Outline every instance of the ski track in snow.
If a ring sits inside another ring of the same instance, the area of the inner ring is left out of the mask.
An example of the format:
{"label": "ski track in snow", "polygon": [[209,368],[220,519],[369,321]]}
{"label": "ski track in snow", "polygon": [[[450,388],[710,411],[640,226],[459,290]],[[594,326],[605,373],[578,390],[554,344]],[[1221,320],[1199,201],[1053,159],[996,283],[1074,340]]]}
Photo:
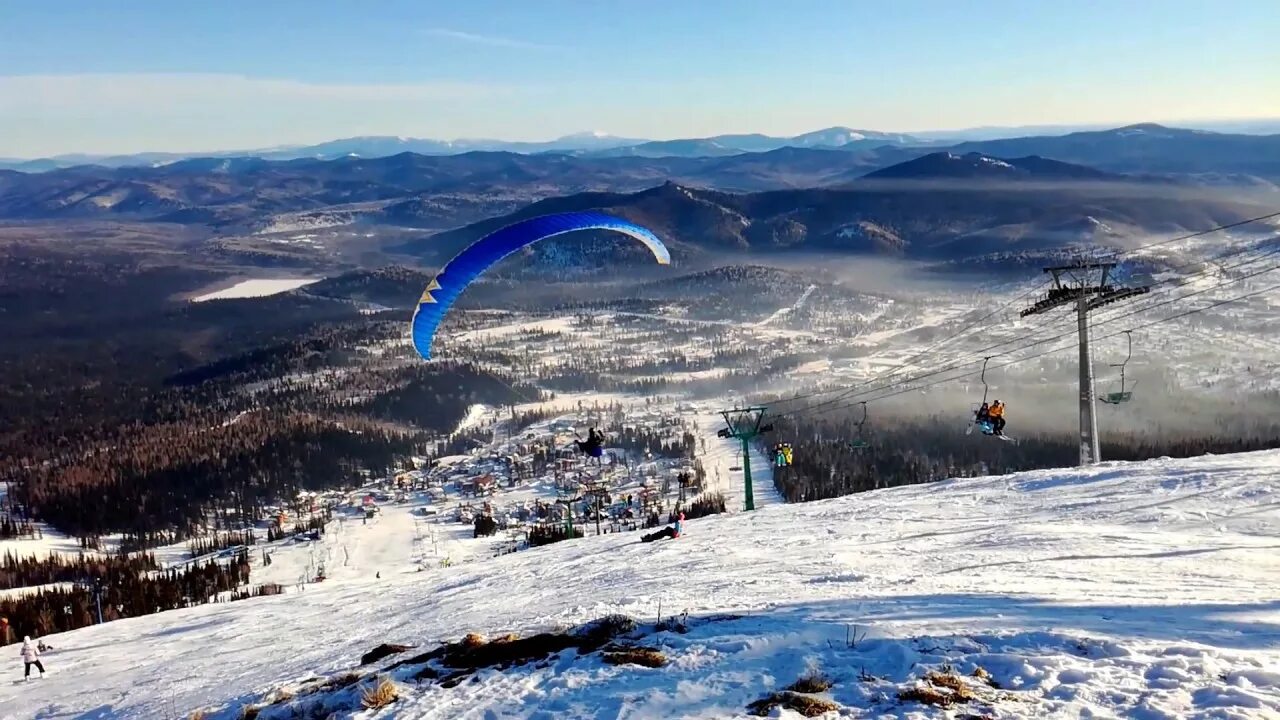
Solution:
{"label": "ski track in snow", "polygon": [[811,283],[793,305],[781,308],[766,318],[754,324],[755,327],[763,327],[771,324],[792,313],[801,308],[806,301],[818,286]]}
{"label": "ski track in snow", "polygon": [[[274,687],[355,667],[361,654],[384,641],[429,645],[473,632],[533,631],[567,626],[618,611],[651,623],[658,614],[690,613],[688,634],[660,633],[639,640],[663,650],[672,662],[664,669],[604,666],[596,657],[564,653],[547,666],[483,672],[454,689],[401,679],[407,695],[376,718],[618,717],[641,718],[746,716],[746,704],[815,667],[836,682],[829,696],[845,707],[844,717],[945,718],[964,714],[898,702],[895,694],[929,668],[948,663],[964,674],[981,665],[1016,699],[979,703],[966,710],[1002,718],[1280,718],[1280,538],[1280,451],[1163,461],[947,481],[688,521],[685,537],[644,545],[633,532],[593,537],[452,567],[413,571],[421,529],[407,512],[382,516],[366,525],[350,519],[324,537],[331,547],[349,546],[353,562],[330,561],[331,579],[296,593],[128,619],[50,637],[49,678],[26,685],[0,684],[0,718],[181,718],[199,707],[219,708],[210,718],[228,720]],[[15,647],[9,647],[11,678],[21,675]],[[263,711],[262,719],[291,717],[284,707]],[[374,717],[374,713],[347,708],[336,717]],[[700,620],[719,613],[737,613],[738,619]]]}

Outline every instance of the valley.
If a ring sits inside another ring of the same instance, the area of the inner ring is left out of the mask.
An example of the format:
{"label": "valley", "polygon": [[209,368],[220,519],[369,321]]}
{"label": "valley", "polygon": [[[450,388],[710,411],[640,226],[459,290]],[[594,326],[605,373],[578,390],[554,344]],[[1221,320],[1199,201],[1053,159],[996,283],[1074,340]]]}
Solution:
{"label": "valley", "polygon": [[[1280,414],[1279,137],[1142,124],[1015,137],[940,136],[834,128],[799,134],[732,134],[652,140],[592,133],[545,141],[436,140],[373,135],[249,152],[72,155],[7,162],[0,173],[0,612],[15,634],[47,641],[48,678],[0,685],[0,719],[522,717],[1268,718],[1280,714],[1274,548]],[[562,213],[604,213],[608,222],[554,237],[495,242],[496,256],[448,263],[515,222]],[[1088,306],[1101,463],[1084,462],[1077,307]],[[409,328],[419,302],[443,312],[426,361]],[[978,408],[1000,399],[1005,441],[985,435]],[[645,242],[619,241],[617,220],[636,224]]]}

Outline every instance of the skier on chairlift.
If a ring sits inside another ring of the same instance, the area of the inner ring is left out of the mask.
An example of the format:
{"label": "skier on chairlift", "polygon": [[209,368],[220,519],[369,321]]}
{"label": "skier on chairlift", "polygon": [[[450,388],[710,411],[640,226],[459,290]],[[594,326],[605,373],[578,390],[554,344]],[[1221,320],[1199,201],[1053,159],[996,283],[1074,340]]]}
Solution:
{"label": "skier on chairlift", "polygon": [[992,434],[997,435],[1003,435],[1002,431],[1006,423],[1004,416],[1005,405],[998,400],[994,400],[989,408],[987,413],[992,429]]}
{"label": "skier on chairlift", "polygon": [[980,425],[990,422],[989,405],[984,401],[975,414],[975,423]]}

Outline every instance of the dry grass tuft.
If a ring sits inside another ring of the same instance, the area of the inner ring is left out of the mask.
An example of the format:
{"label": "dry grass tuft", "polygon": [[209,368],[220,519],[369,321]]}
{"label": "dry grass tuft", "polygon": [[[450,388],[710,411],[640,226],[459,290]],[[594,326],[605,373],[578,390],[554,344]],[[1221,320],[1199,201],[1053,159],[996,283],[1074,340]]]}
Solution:
{"label": "dry grass tuft", "polygon": [[950,690],[955,700],[961,702],[967,702],[977,698],[970,688],[959,676],[952,673],[929,673],[924,680],[938,688]]}
{"label": "dry grass tuft", "polygon": [[207,712],[204,710],[195,710],[188,716],[188,720],[206,720],[207,716]]}
{"label": "dry grass tuft", "polygon": [[954,699],[950,693],[946,693],[929,686],[916,686],[899,692],[898,699],[904,702],[916,702],[921,704],[945,708],[949,707],[954,703]]}
{"label": "dry grass tuft", "polygon": [[390,679],[383,677],[374,685],[363,690],[361,694],[361,704],[365,709],[374,710],[385,707],[396,701],[399,697],[400,690]]}
{"label": "dry grass tuft", "polygon": [[[561,632],[535,634],[527,637],[507,634],[490,639],[473,632],[456,642],[442,644],[432,650],[399,661],[386,668],[391,670],[404,666],[418,666],[414,681],[435,680],[445,687],[456,686],[477,670],[489,668],[504,669],[535,662],[541,667],[548,666],[554,657],[565,650],[576,649],[582,654],[595,652],[620,636],[635,630],[635,621],[623,615],[610,615]],[[654,650],[623,661],[654,666],[667,660]]]}
{"label": "dry grass tuft", "polygon": [[262,702],[268,705],[272,705],[290,702],[295,699],[296,695],[294,691],[283,688],[278,688],[267,695]]}
{"label": "dry grass tuft", "polygon": [[965,703],[978,699],[972,688],[958,675],[950,671],[945,672],[930,672],[925,676],[923,683],[900,692],[898,698],[902,701],[911,701],[938,707],[947,708],[959,703]]}
{"label": "dry grass tuft", "polygon": [[358,673],[348,672],[329,678],[321,688],[329,690],[346,688],[359,682],[363,676]]}
{"label": "dry grass tuft", "polygon": [[625,615],[615,614],[602,617],[584,624],[570,632],[580,639],[580,651],[591,652],[605,645],[620,636],[633,632],[636,628],[635,620]]}
{"label": "dry grass tuft", "polygon": [[816,672],[812,672],[804,676],[799,679],[786,689],[793,692],[812,694],[826,692],[834,685],[830,679]]}
{"label": "dry grass tuft", "polygon": [[994,689],[1001,689],[999,684],[987,670],[978,665],[972,673],[972,677],[976,678]]}
{"label": "dry grass tuft", "polygon": [[440,661],[447,667],[458,669],[476,669],[501,666],[507,667],[541,659],[579,645],[578,638],[563,634],[542,633],[525,638],[505,637],[502,641],[475,643],[473,638],[478,636],[469,635],[461,642],[447,647]]}
{"label": "dry grass tuft", "polygon": [[664,654],[654,648],[638,647],[627,647],[606,651],[603,657],[604,662],[613,665],[619,665],[632,664],[652,668],[664,667],[668,661]]}
{"label": "dry grass tuft", "polygon": [[240,720],[256,720],[260,713],[262,708],[260,706],[252,705],[247,705],[242,708],[239,716]]}
{"label": "dry grass tuft", "polygon": [[826,713],[839,710],[839,706],[830,701],[788,691],[774,693],[752,703],[746,708],[753,714],[759,716],[767,716],[775,707],[782,707],[798,713],[806,717],[817,717]]}

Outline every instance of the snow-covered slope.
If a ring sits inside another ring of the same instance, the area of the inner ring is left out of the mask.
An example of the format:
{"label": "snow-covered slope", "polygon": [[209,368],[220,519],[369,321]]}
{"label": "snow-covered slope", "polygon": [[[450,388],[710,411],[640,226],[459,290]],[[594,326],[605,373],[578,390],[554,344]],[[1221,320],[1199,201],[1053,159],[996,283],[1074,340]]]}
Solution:
{"label": "snow-covered slope", "polygon": [[[431,646],[470,633],[528,632],[569,626],[610,613],[626,613],[642,624],[637,641],[663,651],[670,663],[658,669],[603,664],[597,656],[566,652],[548,662],[482,672],[454,688],[409,679],[415,667],[395,671],[403,696],[375,717],[435,718],[557,717],[733,717],[747,714],[747,704],[815,669],[835,682],[827,694],[844,717],[1147,718],[1280,718],[1280,490],[1280,452],[1265,452],[950,481],[690,521],[682,539],[642,545],[632,532],[584,539],[455,567],[333,579],[303,592],[120,621],[51,638],[50,678],[27,685],[0,684],[0,718],[171,718],[204,707],[227,719],[282,684],[296,687],[306,676],[352,670],[362,654],[383,641]],[[982,699],[946,710],[899,700],[898,693],[947,665]],[[316,694],[263,711],[260,717],[374,717],[334,695]],[[687,633],[657,632],[650,626],[659,615],[689,614]],[[381,542],[411,544],[389,524]],[[981,666],[991,682],[971,676]]]}

